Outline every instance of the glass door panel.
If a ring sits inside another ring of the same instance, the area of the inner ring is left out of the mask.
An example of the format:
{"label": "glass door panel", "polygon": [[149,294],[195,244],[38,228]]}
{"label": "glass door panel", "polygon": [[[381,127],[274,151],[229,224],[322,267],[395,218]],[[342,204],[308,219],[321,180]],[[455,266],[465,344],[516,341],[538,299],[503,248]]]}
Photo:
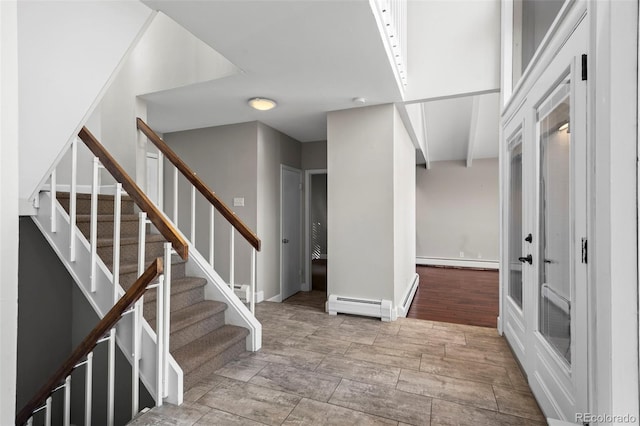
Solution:
{"label": "glass door panel", "polygon": [[538,110],[538,124],[540,147],[540,219],[539,288],[539,331],[553,348],[567,363],[571,365],[571,311],[572,307],[571,276],[571,173],[570,80],[563,80],[546,102]]}
{"label": "glass door panel", "polygon": [[513,147],[510,151],[510,169],[509,192],[509,240],[508,244],[509,258],[509,296],[516,304],[522,310],[523,292],[522,262],[518,259],[522,256],[522,231],[523,211],[522,207],[523,203],[522,192],[522,137],[520,133],[512,142]]}

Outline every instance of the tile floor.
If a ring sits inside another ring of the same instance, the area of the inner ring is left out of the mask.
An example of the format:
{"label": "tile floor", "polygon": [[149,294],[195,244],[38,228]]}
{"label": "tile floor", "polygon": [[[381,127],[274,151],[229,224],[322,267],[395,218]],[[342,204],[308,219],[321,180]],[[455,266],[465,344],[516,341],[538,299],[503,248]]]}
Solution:
{"label": "tile floor", "polygon": [[544,419],[524,379],[505,342],[494,329],[403,318],[389,324],[378,320],[344,315],[330,316],[315,309],[299,305],[264,302],[256,306],[257,316],[263,325],[263,349],[256,353],[250,353],[218,370],[186,392],[184,404],[179,407],[168,405],[153,410],[133,421],[132,425],[444,425],[530,425],[545,424]]}

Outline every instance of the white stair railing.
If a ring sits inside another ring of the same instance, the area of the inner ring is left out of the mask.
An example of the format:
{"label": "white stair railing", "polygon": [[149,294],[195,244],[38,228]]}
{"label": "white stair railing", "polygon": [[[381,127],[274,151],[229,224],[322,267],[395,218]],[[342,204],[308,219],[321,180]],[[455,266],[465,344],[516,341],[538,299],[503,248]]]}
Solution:
{"label": "white stair railing", "polygon": [[[256,288],[256,269],[257,253],[260,249],[260,240],[200,179],[166,144],[143,120],[137,119],[138,128],[146,138],[144,140],[152,142],[158,150],[158,161],[169,160],[168,164],[174,169],[166,175],[172,175],[172,201],[170,210],[162,203],[158,203],[159,207],[163,207],[167,218],[171,217],[173,225],[178,229],[180,175],[185,177],[184,181],[189,191],[189,214],[184,216],[190,219],[188,230],[190,247],[198,251],[204,251],[208,248],[209,256],[205,261],[212,270],[216,271],[214,253],[216,238],[215,227],[216,211],[229,222],[229,264],[228,285],[232,292],[237,295],[242,294],[241,288],[249,287],[248,296],[242,300],[249,308],[250,312],[255,315]],[[244,271],[249,282],[243,285],[238,283],[236,279],[236,256],[239,249],[236,245],[236,230],[250,248],[250,264],[248,270]],[[207,241],[204,247],[199,247],[196,242],[197,226],[197,201],[202,199],[209,208],[208,217],[202,223],[208,223]],[[160,188],[163,176],[158,175],[158,184]],[[165,169],[164,164],[157,169]]]}
{"label": "white stair railing", "polygon": [[[155,375],[154,383],[156,405],[160,406],[169,394],[169,376],[171,356],[169,352],[171,267],[172,243],[166,243],[164,247],[163,262],[169,275],[160,275],[156,283],[149,285],[147,289],[155,288],[157,293],[156,302],[155,334],[145,330],[155,341]],[[58,220],[60,206],[57,199],[59,192],[69,191],[69,255],[66,261],[75,262],[79,259],[77,241],[80,234],[77,225],[78,199],[78,137],[70,144],[70,182],[66,185],[60,185],[59,163],[55,165],[50,175],[49,184],[50,207],[49,230],[52,235],[58,232],[59,225]],[[99,270],[104,272],[104,264],[98,255],[98,242],[99,238],[98,225],[100,206],[99,200],[101,189],[101,171],[105,169],[99,157],[92,157],[89,229],[88,247],[89,251],[88,264],[89,292],[97,297]],[[138,414],[139,408],[141,370],[143,330],[145,321],[143,317],[143,298],[141,297],[133,307],[121,315],[132,315],[131,344],[132,379],[131,390],[132,417]],[[117,181],[113,187],[113,257],[112,273],[108,277],[112,290],[112,306],[115,306],[125,293],[120,284],[121,256],[121,227],[123,184]],[[96,343],[108,342],[107,372],[107,416],[105,421],[99,421],[110,426],[114,424],[115,414],[115,367],[116,328],[114,327]],[[85,424],[91,424],[91,407],[93,396],[93,352],[89,352],[86,359],[73,367],[86,366],[85,383]],[[147,227],[150,223],[144,211],[139,213],[138,252],[138,278],[145,272],[145,252]],[[65,399],[63,411],[64,425],[70,424],[71,375],[54,391],[64,389]],[[33,413],[44,411],[44,423],[50,422],[51,414],[51,399],[41,406],[35,409]],[[84,128],[85,138],[90,134]]]}
{"label": "white stair railing", "polygon": [[[110,347],[108,363],[109,367],[109,385],[108,394],[113,396],[113,367],[115,363],[114,347],[115,335],[115,325],[128,313],[138,313],[136,308],[125,311],[127,307],[136,302],[143,293],[152,288],[156,288],[158,292],[158,300],[157,304],[158,314],[156,321],[159,328],[157,351],[157,380],[156,384],[159,390],[163,388],[163,340],[162,291],[163,279],[161,262],[158,258],[143,272],[130,289],[112,308],[80,344],[49,380],[18,414],[16,420],[17,425],[32,425],[36,414],[44,410],[44,425],[51,425],[52,401],[52,395],[60,390],[64,390],[63,409],[63,424],[67,426],[71,425],[71,399],[72,395],[71,380],[71,373],[84,365],[85,390],[84,395],[84,425],[90,425],[94,423],[106,423],[102,421],[94,422],[92,415],[93,387],[93,348],[102,343],[108,341]],[[109,400],[106,424],[113,425],[114,413],[112,400]],[[156,406],[162,405],[162,391],[156,395]],[[137,395],[132,400],[132,404],[138,404]],[[142,333],[142,328],[138,327],[134,334]],[[136,381],[140,380],[140,376],[132,378]],[[106,333],[106,337],[98,338]],[[156,285],[152,282],[157,278]]]}

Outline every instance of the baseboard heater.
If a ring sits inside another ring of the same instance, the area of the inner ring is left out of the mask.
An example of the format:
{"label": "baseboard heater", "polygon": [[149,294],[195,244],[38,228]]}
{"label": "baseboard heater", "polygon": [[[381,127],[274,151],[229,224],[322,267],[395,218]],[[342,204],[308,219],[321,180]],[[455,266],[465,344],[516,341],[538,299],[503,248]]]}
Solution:
{"label": "baseboard heater", "polygon": [[250,286],[245,284],[234,284],[233,288],[234,290],[235,295],[238,296],[241,301],[246,304],[250,302]]}
{"label": "baseboard heater", "polygon": [[349,297],[334,295],[330,295],[328,301],[328,311],[331,316],[340,313],[367,316],[380,318],[383,321],[388,321],[395,320],[391,300],[374,300]]}
{"label": "baseboard heater", "polygon": [[419,275],[415,274],[404,296],[402,305],[398,307],[398,317],[406,317],[414,297],[419,285]]}

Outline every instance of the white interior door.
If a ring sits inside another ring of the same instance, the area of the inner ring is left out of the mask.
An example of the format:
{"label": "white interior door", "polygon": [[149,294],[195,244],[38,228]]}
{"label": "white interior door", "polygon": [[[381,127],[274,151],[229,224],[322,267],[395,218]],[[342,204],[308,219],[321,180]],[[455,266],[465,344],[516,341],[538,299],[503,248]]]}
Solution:
{"label": "white interior door", "polygon": [[301,266],[301,205],[302,174],[300,170],[295,169],[281,165],[281,287],[281,295],[282,301],[301,290],[301,279],[302,275]]}

